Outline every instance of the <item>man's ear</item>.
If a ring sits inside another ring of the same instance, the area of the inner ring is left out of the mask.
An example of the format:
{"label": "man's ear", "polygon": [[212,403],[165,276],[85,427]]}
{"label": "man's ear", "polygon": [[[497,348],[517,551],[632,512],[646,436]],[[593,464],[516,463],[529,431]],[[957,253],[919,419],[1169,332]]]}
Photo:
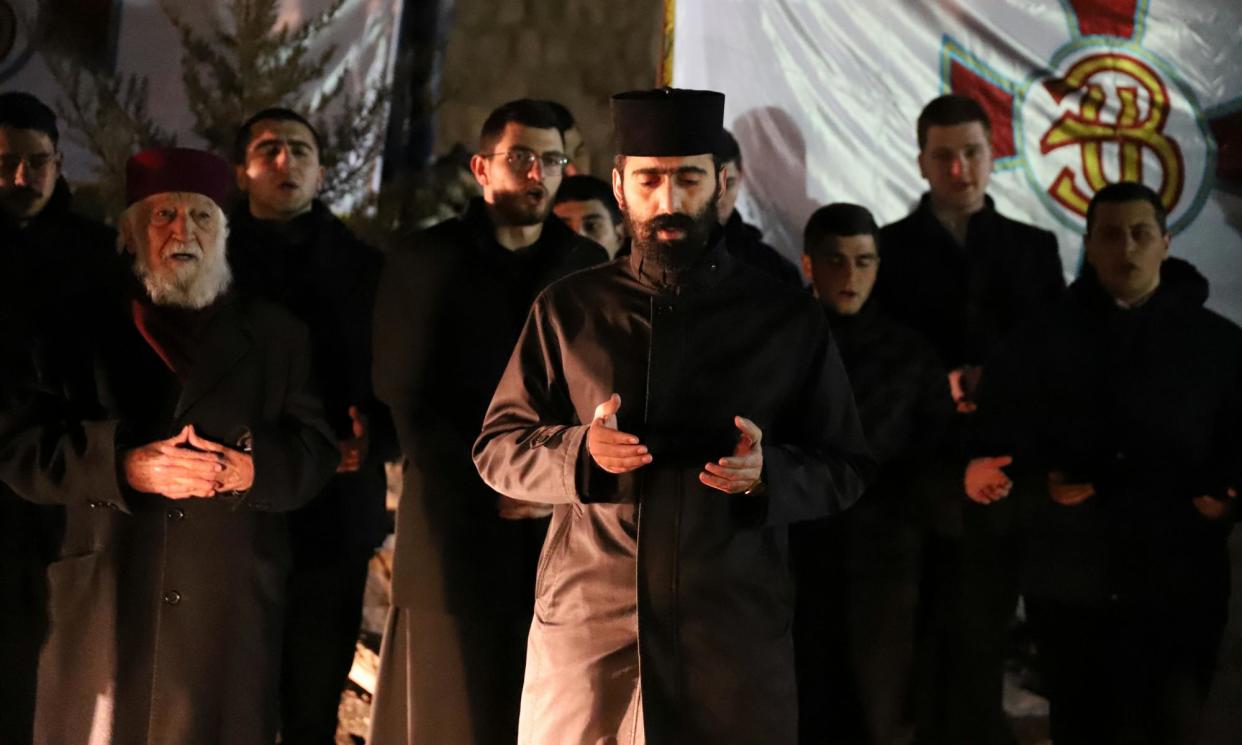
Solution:
{"label": "man's ear", "polygon": [[118,254],[128,253],[132,255],[135,254],[133,230],[133,221],[128,213],[122,213],[121,217],[118,221],[117,228],[118,233],[117,250]]}
{"label": "man's ear", "polygon": [[487,172],[487,162],[485,158],[477,154],[471,157],[470,164],[470,170],[476,181],[480,186],[485,188],[489,186],[489,176]]}
{"label": "man's ear", "polygon": [[812,286],[812,290],[814,290],[813,276],[813,263],[809,254],[803,253],[801,256],[801,266],[804,279]]}
{"label": "man's ear", "polygon": [[321,192],[324,186],[326,173],[326,169],[321,165],[318,169],[316,182],[315,193],[317,195]]}
{"label": "man's ear", "polygon": [[622,173],[614,167],[612,171],[612,185],[614,197],[621,210],[625,211],[625,203],[623,191],[623,180]]}
{"label": "man's ear", "polygon": [[239,192],[248,192],[249,178],[246,172],[246,168],[244,164],[234,166],[235,183]]}
{"label": "man's ear", "polygon": [[722,198],[726,190],[726,182],[729,172],[729,164],[724,164],[717,170],[716,177],[716,184],[715,195],[716,199]]}

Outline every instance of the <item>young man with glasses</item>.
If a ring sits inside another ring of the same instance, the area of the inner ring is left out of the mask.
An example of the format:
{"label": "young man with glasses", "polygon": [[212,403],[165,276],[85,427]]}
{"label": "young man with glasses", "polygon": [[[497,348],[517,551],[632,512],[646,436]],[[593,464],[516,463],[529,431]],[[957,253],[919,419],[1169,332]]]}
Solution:
{"label": "young man with glasses", "polygon": [[390,406],[408,465],[398,515],[393,581],[393,605],[386,629],[370,741],[373,745],[435,743],[515,743],[535,569],[548,509],[506,500],[483,484],[471,461],[471,449],[488,404],[534,298],[545,285],[568,273],[606,260],[604,249],[570,230],[550,210],[567,161],[555,114],[542,102],[519,100],[500,106],[485,120],[471,170],[483,191],[462,216],[404,238],[388,254],[378,290],[374,324],[374,382],[376,394]]}
{"label": "young man with glasses", "polygon": [[4,291],[0,300],[5,307],[22,308],[21,316],[35,316],[44,302],[54,308],[60,299],[79,288],[87,279],[98,280],[97,267],[114,253],[115,234],[103,225],[72,213],[70,188],[61,176],[62,154],[58,148],[58,130],[54,113],[35,96],[22,92],[0,93],[0,264]]}
{"label": "young man with glasses", "polygon": [[[114,233],[104,225],[72,213],[70,188],[61,177],[62,154],[58,149],[58,130],[54,112],[37,98],[25,92],[0,93],[0,407],[10,403],[9,364],[25,357],[27,333],[53,313],[73,314],[76,300],[99,283],[116,254]],[[0,669],[5,671],[7,693],[0,702],[0,743],[29,741],[35,682],[34,666],[45,628],[43,565],[52,545],[42,526],[60,518],[57,508],[40,508],[18,499],[5,485],[0,485]]]}

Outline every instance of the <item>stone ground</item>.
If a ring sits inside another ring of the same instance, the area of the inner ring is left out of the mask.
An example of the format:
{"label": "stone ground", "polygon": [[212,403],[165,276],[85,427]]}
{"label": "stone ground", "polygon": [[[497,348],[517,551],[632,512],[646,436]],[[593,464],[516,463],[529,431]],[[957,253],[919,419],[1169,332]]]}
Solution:
{"label": "stone ground", "polygon": [[371,699],[374,692],[378,669],[380,641],[389,604],[389,590],[391,574],[392,540],[392,536],[372,560],[370,574],[365,594],[362,630],[355,652],[355,657],[348,684],[342,696],[338,715],[340,723],[337,734],[337,745],[360,745],[364,743],[369,728]]}

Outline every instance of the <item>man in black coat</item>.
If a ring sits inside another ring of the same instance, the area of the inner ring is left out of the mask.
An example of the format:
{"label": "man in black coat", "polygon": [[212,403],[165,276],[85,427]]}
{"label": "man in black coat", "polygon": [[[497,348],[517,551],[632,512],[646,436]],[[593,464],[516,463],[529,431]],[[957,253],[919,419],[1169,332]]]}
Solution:
{"label": "man in black coat", "polygon": [[[77,300],[106,274],[115,257],[115,234],[107,226],[74,214],[69,186],[60,175],[62,155],[58,148],[58,129],[53,111],[32,95],[20,92],[0,93],[0,404],[12,393],[14,368],[10,364],[24,356],[32,328]],[[30,740],[37,652],[46,627],[43,569],[55,552],[52,538],[64,512],[34,505],[17,497],[0,483],[0,670],[5,670],[5,694],[0,697],[0,742],[24,743]]]}
{"label": "man in black coat", "polygon": [[381,264],[381,253],[358,240],[316,196],[323,183],[319,134],[306,119],[289,109],[275,108],[257,112],[239,128],[234,149],[235,180],[243,196],[230,221],[229,256],[238,291],[247,296],[267,299],[288,309],[309,327],[313,359],[324,404],[341,449],[341,462],[322,494],[290,516],[294,564],[290,579],[282,664],[282,743],[289,745],[331,745],[335,740],[340,697],[353,661],[370,558],[387,533],[385,459],[395,457],[395,439],[387,409],[375,399],[371,387],[371,312]]}
{"label": "man in black coat", "polygon": [[519,698],[537,552],[546,526],[546,510],[505,499],[482,482],[469,457],[489,400],[535,296],[543,287],[565,274],[607,260],[603,247],[575,234],[550,212],[567,158],[555,114],[542,102],[519,100],[500,106],[485,121],[471,169],[484,192],[463,215],[406,238],[388,254],[375,309],[375,391],[391,410],[408,465],[398,513],[392,608],[385,635],[370,741],[375,745],[418,743],[512,744],[516,737]]}
{"label": "man in black coat", "polygon": [[790,533],[799,594],[795,630],[799,688],[800,742],[812,745],[827,743],[861,743],[879,745],[911,741],[910,699],[924,538],[937,502],[953,491],[962,471],[951,462],[953,448],[947,447],[953,416],[953,403],[942,365],[929,343],[916,332],[883,316],[870,297],[880,263],[875,237],[877,227],[869,211],[859,205],[839,203],[820,208],[810,218],[804,232],[803,270],[828,319],[850,380],[866,439],[879,464],[878,477],[856,504],[840,516],[796,525]]}
{"label": "man in black coat", "polygon": [[[1235,501],[1242,478],[1242,329],[1203,307],[1208,284],[1188,263],[1170,257],[1164,205],[1153,191],[1140,183],[1112,183],[1094,196],[1087,213],[1086,264],[1065,298],[1002,345],[991,359],[978,396],[983,455],[1012,458],[1013,495],[1028,539],[1024,587],[1051,706],[1052,738],[1059,745],[1188,745],[1198,742],[1198,726],[1224,625],[1229,586],[1226,541],[1236,515]],[[973,489],[972,499],[996,499],[981,489]]]}
{"label": "man in black coat", "polygon": [[[947,368],[958,411],[969,413],[984,360],[1003,336],[1026,318],[1053,303],[1065,287],[1054,234],[1001,216],[986,193],[992,167],[990,121],[980,105],[968,97],[951,94],[939,97],[925,107],[918,120],[919,169],[930,187],[913,213],[879,232],[883,259],[875,291],[881,310],[925,335]],[[947,534],[935,547],[932,563],[936,615],[926,643],[928,665],[924,667],[921,737],[951,745],[969,741],[981,745],[1013,742],[1001,706],[1003,671],[1009,625],[1017,600],[1017,561],[1006,534],[1013,529],[1008,513],[960,499],[960,488],[953,493],[959,500],[955,509],[941,519]]]}
{"label": "man in black coat", "polygon": [[56,558],[47,568],[49,633],[40,649],[34,742],[41,745],[99,739],[107,742],[266,745],[276,739],[278,662],[289,547],[284,512],[300,506],[319,490],[335,464],[336,449],[312,386],[306,329],[279,307],[239,299],[228,291],[231,277],[225,255],[226,218],[220,206],[232,178],[227,162],[205,152],[172,148],[143,151],[128,161],[126,192],[131,205],[119,219],[124,245],[132,259],[132,274],[85,314],[68,307],[50,334],[32,335],[23,384],[0,416],[0,477],[23,499],[64,508]]}
{"label": "man in black coat", "polygon": [[785,283],[798,287],[806,286],[797,267],[764,241],[759,229],[745,222],[735,208],[745,177],[742,152],[736,140],[728,130],[722,128],[720,141],[715,154],[725,171],[723,190],[717,206],[717,216],[723,229],[727,248],[734,256]]}
{"label": "man in black coat", "polygon": [[634,242],[630,257],[565,278],[540,294],[490,405],[474,454],[480,475],[502,494],[536,505],[554,504],[553,520],[540,558],[523,693],[519,742],[523,745],[714,743],[792,745],[797,739],[797,703],[792,642],[793,588],[788,566],[788,524],[841,510],[858,498],[873,465],[865,445],[846,378],[822,312],[809,296],[736,259],[726,248],[714,216],[723,172],[713,157],[725,105],[722,93],[665,89],[614,95],[613,114],[620,154],[612,184]]}

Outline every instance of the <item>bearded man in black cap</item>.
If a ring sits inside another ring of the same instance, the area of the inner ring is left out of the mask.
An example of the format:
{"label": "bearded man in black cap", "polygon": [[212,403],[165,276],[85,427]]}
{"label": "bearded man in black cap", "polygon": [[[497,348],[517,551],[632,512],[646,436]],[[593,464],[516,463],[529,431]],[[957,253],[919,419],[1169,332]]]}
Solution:
{"label": "bearded man in black cap", "polygon": [[623,743],[795,743],[797,717],[791,634],[793,595],[787,556],[788,524],[841,510],[856,499],[873,469],[841,363],[821,311],[810,297],[734,260],[724,247],[715,218],[722,173],[712,154],[720,134],[724,97],[716,92],[665,89],[617,95],[612,102],[619,153],[612,184],[634,239],[630,259],[574,274],[538,297],[489,409],[474,454],[479,472],[494,489],[516,500],[555,505],[541,559],[529,642],[519,743],[537,745],[607,741]]}
{"label": "bearded man in black cap", "polygon": [[0,413],[0,479],[27,501],[58,507],[64,515],[58,558],[47,569],[50,631],[41,651],[34,711],[36,743],[94,742],[269,745],[275,740],[281,616],[290,553],[284,512],[302,505],[321,488],[339,460],[335,441],[312,389],[306,328],[277,307],[235,299],[225,252],[227,222],[221,206],[232,176],[226,162],[205,152],[174,148],[143,151],[127,167],[128,210],[119,219],[122,246],[134,259],[128,290],[102,302],[89,317],[71,313],[52,335],[34,337],[17,403]]}

